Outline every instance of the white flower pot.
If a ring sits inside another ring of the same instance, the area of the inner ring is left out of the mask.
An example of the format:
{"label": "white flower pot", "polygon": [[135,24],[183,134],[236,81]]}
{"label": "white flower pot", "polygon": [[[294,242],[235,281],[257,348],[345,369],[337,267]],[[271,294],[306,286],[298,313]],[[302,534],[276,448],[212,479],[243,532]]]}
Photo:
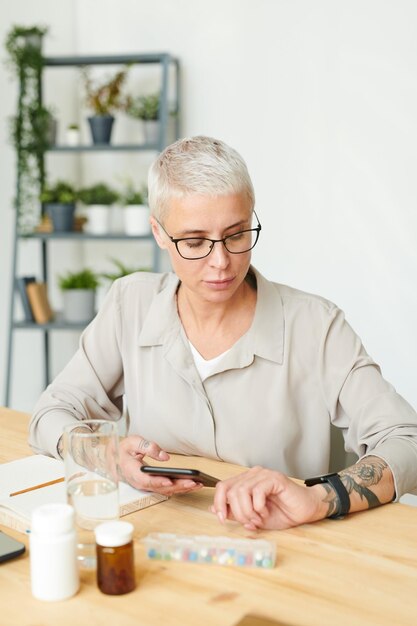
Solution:
{"label": "white flower pot", "polygon": [[125,234],[130,235],[148,235],[150,232],[149,211],[149,207],[144,205],[128,205],[124,207],[123,212],[124,226]]}
{"label": "white flower pot", "polygon": [[70,322],[89,322],[94,317],[95,311],[95,291],[91,289],[69,289],[63,291],[63,316],[65,321]]}
{"label": "white flower pot", "polygon": [[110,233],[111,215],[111,207],[106,205],[89,205],[87,208],[87,218],[88,220],[86,226],[87,232],[91,234],[101,235]]}
{"label": "white flower pot", "polygon": [[145,140],[146,144],[153,145],[158,144],[159,140],[159,132],[160,124],[159,120],[144,120],[144,132]]}
{"label": "white flower pot", "polygon": [[66,145],[71,146],[78,146],[80,142],[80,133],[78,129],[75,129],[67,128],[66,133]]}

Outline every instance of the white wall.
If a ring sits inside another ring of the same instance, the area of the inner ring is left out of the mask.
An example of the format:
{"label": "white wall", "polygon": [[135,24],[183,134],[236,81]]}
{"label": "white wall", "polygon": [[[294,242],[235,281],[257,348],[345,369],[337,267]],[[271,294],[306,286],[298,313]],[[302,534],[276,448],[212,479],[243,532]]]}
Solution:
{"label": "white wall", "polygon": [[[415,381],[417,342],[416,318],[417,218],[415,181],[417,134],[417,47],[415,41],[417,4],[411,0],[349,0],[226,0],[118,0],[39,1],[17,0],[0,5],[1,36],[15,23],[50,23],[51,35],[46,41],[47,54],[170,51],[181,59],[183,76],[183,134],[217,135],[238,149],[248,162],[257,193],[257,211],[263,225],[262,237],[254,254],[254,262],[267,277],[324,295],[340,305],[387,377],[406,398],[417,406],[417,388]],[[0,192],[2,203],[0,301],[0,364],[4,370],[12,228],[10,204],[14,185],[13,152],[5,142],[4,124],[0,124],[2,160]],[[34,333],[20,333],[14,371],[13,407],[29,410],[42,387]],[[4,68],[0,68],[0,87],[6,95],[0,102],[0,121],[13,111],[15,87],[6,81]],[[63,248],[55,251],[63,268],[71,264],[72,251]],[[26,263],[33,263],[34,251],[28,250]],[[109,164],[98,162],[103,171]],[[59,342],[70,342],[59,335]]]}

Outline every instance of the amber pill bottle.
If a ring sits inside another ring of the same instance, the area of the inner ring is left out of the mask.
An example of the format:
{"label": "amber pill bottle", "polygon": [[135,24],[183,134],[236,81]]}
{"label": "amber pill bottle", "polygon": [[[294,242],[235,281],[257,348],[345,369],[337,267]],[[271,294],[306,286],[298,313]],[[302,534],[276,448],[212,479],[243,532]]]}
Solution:
{"label": "amber pill bottle", "polygon": [[97,583],[99,588],[103,593],[111,595],[120,595],[132,591],[135,587],[134,555],[133,546],[133,525],[127,522],[116,521],[103,523],[96,527],[95,531],[97,562]]}

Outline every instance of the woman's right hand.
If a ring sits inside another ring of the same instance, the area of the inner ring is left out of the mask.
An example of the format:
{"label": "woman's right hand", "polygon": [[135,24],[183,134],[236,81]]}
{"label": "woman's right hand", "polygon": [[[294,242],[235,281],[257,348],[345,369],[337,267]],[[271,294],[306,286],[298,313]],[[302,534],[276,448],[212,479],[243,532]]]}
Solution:
{"label": "woman's right hand", "polygon": [[120,440],[120,446],[119,444],[121,479],[138,489],[153,491],[165,495],[169,496],[177,494],[181,494],[200,489],[202,485],[189,479],[172,479],[165,477],[158,477],[143,473],[140,468],[145,464],[142,459],[146,456],[158,461],[168,461],[170,457],[168,453],[160,448],[155,442],[152,442],[138,435],[130,435]]}

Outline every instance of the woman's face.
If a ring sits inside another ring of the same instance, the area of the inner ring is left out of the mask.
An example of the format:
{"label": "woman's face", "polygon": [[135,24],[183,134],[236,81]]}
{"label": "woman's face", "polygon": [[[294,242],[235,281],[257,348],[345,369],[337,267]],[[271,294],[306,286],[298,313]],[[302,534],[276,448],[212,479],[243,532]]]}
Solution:
{"label": "woman's face", "polygon": [[[251,252],[236,254],[229,253],[221,242],[216,243],[208,257],[195,260],[188,260],[181,257],[177,251],[175,245],[158,225],[155,219],[151,218],[152,229],[159,246],[168,251],[174,271],[182,283],[181,288],[186,290],[189,296],[213,303],[227,301],[237,293],[243,282],[250,264]],[[162,225],[172,238],[194,237],[206,237],[214,239],[221,239],[245,229],[251,229],[252,212],[249,199],[242,193],[214,197],[198,195],[191,195],[184,198],[172,198]]]}

